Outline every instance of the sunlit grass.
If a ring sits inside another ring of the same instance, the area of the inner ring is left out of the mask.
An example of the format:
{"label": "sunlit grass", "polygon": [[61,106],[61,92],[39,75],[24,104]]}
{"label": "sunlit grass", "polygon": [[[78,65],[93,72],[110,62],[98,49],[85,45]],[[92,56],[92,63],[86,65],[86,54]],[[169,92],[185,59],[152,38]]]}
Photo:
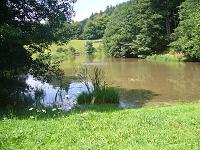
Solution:
{"label": "sunlit grass", "polygon": [[75,110],[70,113],[62,113],[54,117],[53,113],[46,112],[46,118],[44,111],[42,116],[37,118],[29,117],[29,114],[25,113],[24,116],[19,118],[18,116],[9,118],[10,117],[3,116],[0,122],[0,149],[53,149],[75,149],[79,150],[84,149],[144,149],[148,150],[151,149],[186,149],[184,150],[193,149],[199,149],[200,145],[199,139],[200,131],[200,103],[196,103],[192,104],[181,104],[173,106],[161,107],[149,107],[138,109],[121,109],[114,105],[89,106],[78,110]]}
{"label": "sunlit grass", "polygon": [[[88,40],[72,40],[67,43],[62,45],[53,44],[49,47],[52,51],[52,54],[56,54],[57,53],[56,50],[60,48],[64,49],[65,50],[69,49],[71,47],[75,48],[77,53],[84,54],[85,52],[85,45]],[[101,40],[89,40],[93,42],[93,45],[96,50],[99,50],[100,45],[102,44]]]}

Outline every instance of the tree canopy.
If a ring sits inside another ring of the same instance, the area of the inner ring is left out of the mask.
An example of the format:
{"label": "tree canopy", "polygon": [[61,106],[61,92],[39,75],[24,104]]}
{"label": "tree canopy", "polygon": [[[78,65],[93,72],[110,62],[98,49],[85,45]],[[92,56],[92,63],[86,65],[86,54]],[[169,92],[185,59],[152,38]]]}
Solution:
{"label": "tree canopy", "polygon": [[154,0],[132,0],[117,7],[111,16],[104,35],[104,46],[108,54],[112,56],[119,57],[136,57],[140,55],[151,55],[156,53],[160,53],[167,49],[167,47],[170,42],[170,35],[178,25],[179,21],[177,15],[178,11],[177,7],[181,4],[181,0],[174,1],[164,0],[166,1]]}
{"label": "tree canopy", "polygon": [[[56,72],[56,66],[51,64],[51,60],[46,59],[51,55],[44,54],[44,49],[46,49],[50,43],[55,42],[59,42],[66,41],[69,37],[63,34],[62,28],[65,24],[62,22],[71,22],[71,18],[74,14],[73,9],[73,5],[76,0],[50,0],[46,1],[40,0],[29,0],[25,1],[15,0],[2,0],[0,3],[0,83],[0,100],[8,98],[9,99],[16,98],[16,94],[18,94],[25,90],[26,85],[25,83],[24,76],[30,73],[36,76],[45,75],[50,75],[54,72]],[[40,52],[41,57],[35,58],[32,57],[32,53]]]}
{"label": "tree canopy", "polygon": [[174,35],[175,40],[171,45],[172,50],[175,50],[176,52],[184,54],[186,56],[191,59],[196,61],[200,61],[200,17],[200,5],[199,1],[195,0],[186,0],[180,7],[179,15],[180,17],[180,24],[176,30]]}

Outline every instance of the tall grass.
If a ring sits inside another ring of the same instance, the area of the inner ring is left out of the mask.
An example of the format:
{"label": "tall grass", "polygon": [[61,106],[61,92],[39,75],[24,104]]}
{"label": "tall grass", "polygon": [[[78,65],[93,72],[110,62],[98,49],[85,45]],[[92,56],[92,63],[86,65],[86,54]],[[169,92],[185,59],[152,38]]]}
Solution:
{"label": "tall grass", "polygon": [[[115,104],[119,103],[119,94],[117,90],[116,92],[116,89],[110,87],[106,87],[105,81],[103,81],[104,76],[104,72],[99,68],[98,67],[94,67],[90,68],[90,69],[85,66],[79,74],[80,78],[87,88],[89,92],[85,92],[81,94],[80,95],[77,99],[78,103],[81,104],[105,104],[109,103],[111,104]],[[91,83],[93,88],[92,91],[89,85],[89,83]]]}
{"label": "tall grass", "polygon": [[119,102],[119,94],[117,90],[112,87],[104,87],[106,88],[101,88],[97,89],[90,94],[91,93],[84,92],[79,96],[77,100],[78,104],[85,104],[83,105],[92,104],[118,104]]}

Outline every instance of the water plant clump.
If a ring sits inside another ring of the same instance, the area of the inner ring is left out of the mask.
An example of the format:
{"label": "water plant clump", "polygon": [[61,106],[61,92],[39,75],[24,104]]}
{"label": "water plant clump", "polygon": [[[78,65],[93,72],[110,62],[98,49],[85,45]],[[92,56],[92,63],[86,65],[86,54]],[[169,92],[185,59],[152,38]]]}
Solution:
{"label": "water plant clump", "polygon": [[[107,87],[105,81],[103,81],[104,76],[104,72],[99,68],[97,67],[93,67],[93,68],[89,70],[89,68],[85,67],[82,70],[81,74],[80,72],[80,79],[82,79],[84,83],[88,90],[87,92],[84,92],[79,95],[77,99],[78,104],[117,104],[119,103],[119,94],[117,90],[115,88],[111,87]],[[92,90],[89,86],[89,83],[91,83],[93,87]]]}

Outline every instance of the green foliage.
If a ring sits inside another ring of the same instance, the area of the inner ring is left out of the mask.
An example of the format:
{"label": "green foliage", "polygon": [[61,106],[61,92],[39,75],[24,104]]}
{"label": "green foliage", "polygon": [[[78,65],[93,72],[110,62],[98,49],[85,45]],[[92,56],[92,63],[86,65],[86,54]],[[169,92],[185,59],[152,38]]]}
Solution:
{"label": "green foliage", "polygon": [[100,88],[94,91],[94,96],[93,94],[94,100],[94,104],[119,104],[119,95],[118,91],[114,88],[110,87],[103,87],[105,88]]}
{"label": "green foliage", "polygon": [[165,0],[164,2],[159,0],[138,0],[136,1],[132,0],[121,5],[117,7],[111,16],[105,32],[103,40],[104,44],[107,54],[116,57],[137,57],[140,55],[151,55],[156,53],[160,53],[164,51],[169,43],[169,36],[178,23],[178,19],[176,15],[177,11],[177,8],[180,4],[182,0],[174,1]]}
{"label": "green foliage", "polygon": [[56,52],[61,53],[65,51],[66,50],[61,47],[60,47],[58,48],[57,48]]}
{"label": "green foliage", "polygon": [[39,88],[36,88],[34,91],[34,97],[35,105],[34,103],[35,107],[35,108],[40,109],[43,107],[42,102],[44,99],[45,94],[43,89]]}
{"label": "green foliage", "polygon": [[36,149],[76,149],[80,150],[87,149],[121,149],[134,150],[141,149],[145,150],[156,149],[154,150],[163,149],[176,149],[180,150],[199,149],[200,121],[199,122],[200,115],[199,111],[200,103],[195,103],[193,104],[181,104],[172,106],[158,107],[147,107],[140,109],[121,109],[114,105],[95,105],[89,106],[80,110],[75,110],[70,113],[66,113],[58,111],[47,110],[46,112],[40,112],[35,115],[31,115],[36,110],[30,111],[25,111],[21,110],[13,113],[14,116],[7,115],[0,110],[1,117],[0,124],[0,149],[4,150],[11,149],[29,150]]}
{"label": "green foliage", "polygon": [[100,14],[96,16],[91,20],[88,20],[88,21],[84,27],[83,35],[84,39],[94,40],[95,39],[99,39],[103,37],[104,32],[106,28],[107,23],[109,19],[109,16],[108,15],[104,13],[105,14]]}
{"label": "green foliage", "polygon": [[[106,87],[105,86],[105,82],[103,82],[104,74],[104,72],[99,68],[98,67],[90,68],[84,67],[86,68],[82,68],[82,70],[78,75],[81,81],[84,82],[88,90],[88,92],[84,92],[79,96],[77,100],[79,104],[104,104],[108,103],[113,104],[118,104],[119,102],[119,93],[114,88]],[[90,88],[89,83],[91,83],[93,87],[93,89]]]}
{"label": "green foliage", "polygon": [[77,99],[78,104],[85,104],[83,105],[92,104],[119,104],[119,94],[117,90],[111,87],[106,87],[104,88],[99,88],[94,91],[90,94],[86,92],[83,92]]}
{"label": "green foliage", "polygon": [[90,55],[95,54],[93,53],[97,50],[93,47],[93,45],[92,41],[87,41],[85,45],[85,50],[88,55]]}
{"label": "green foliage", "polygon": [[93,95],[86,92],[84,92],[80,94],[77,99],[77,103],[83,105],[81,104],[86,105],[87,105],[91,104],[93,96]]}
{"label": "green foliage", "polygon": [[183,62],[188,60],[186,58],[182,56],[180,57],[173,55],[165,54],[167,55],[157,55],[147,56],[146,60],[150,61],[154,61],[167,62]]}
{"label": "green foliage", "polygon": [[74,55],[76,53],[76,49],[72,46],[71,46],[67,49]]}
{"label": "green foliage", "polygon": [[84,39],[93,40],[100,39],[102,38],[106,28],[106,26],[109,20],[109,18],[115,8],[116,7],[111,6],[107,6],[106,10],[105,11],[101,11],[98,13],[92,13],[90,17],[85,19],[84,20],[79,22],[75,22],[71,24],[72,37],[74,39],[82,40]]}
{"label": "green foliage", "polygon": [[160,30],[160,26],[158,22],[161,17],[161,16],[154,11],[151,7],[151,2],[152,1],[148,0],[143,1],[139,0],[140,1],[131,1],[126,3],[122,5],[116,9],[115,10],[111,17],[111,21],[108,24],[108,26],[105,33],[104,40],[104,44],[108,54],[112,56],[119,57],[126,57],[142,55],[148,55],[154,53],[155,50],[159,50],[161,49],[157,48],[158,45],[158,41],[161,42],[162,40],[159,36]]}
{"label": "green foliage", "polygon": [[[58,61],[52,61],[50,54],[45,51],[50,43],[55,42],[61,42],[65,41],[69,38],[69,34],[66,34],[65,29],[68,30],[68,23],[64,22],[70,22],[73,14],[73,8],[72,6],[75,0],[69,1],[60,1],[56,0],[52,1],[43,1],[39,0],[25,1],[8,1],[4,0],[0,2],[1,9],[0,10],[0,78],[0,106],[2,100],[11,100],[15,103],[17,97],[27,89],[25,78],[27,74],[31,74],[37,77],[41,78],[44,76],[46,76],[42,79],[46,79],[51,76],[57,74],[57,76],[62,74],[58,67]],[[33,58],[32,55],[36,53],[38,54],[38,58]],[[45,21],[45,24],[40,22]]]}
{"label": "green foliage", "polygon": [[171,45],[171,49],[183,54],[187,57],[194,60],[199,61],[200,61],[200,17],[200,5],[199,1],[193,0],[186,0],[180,7],[180,13],[179,11],[180,19],[180,23],[179,27],[175,30],[175,41],[170,44]]}

